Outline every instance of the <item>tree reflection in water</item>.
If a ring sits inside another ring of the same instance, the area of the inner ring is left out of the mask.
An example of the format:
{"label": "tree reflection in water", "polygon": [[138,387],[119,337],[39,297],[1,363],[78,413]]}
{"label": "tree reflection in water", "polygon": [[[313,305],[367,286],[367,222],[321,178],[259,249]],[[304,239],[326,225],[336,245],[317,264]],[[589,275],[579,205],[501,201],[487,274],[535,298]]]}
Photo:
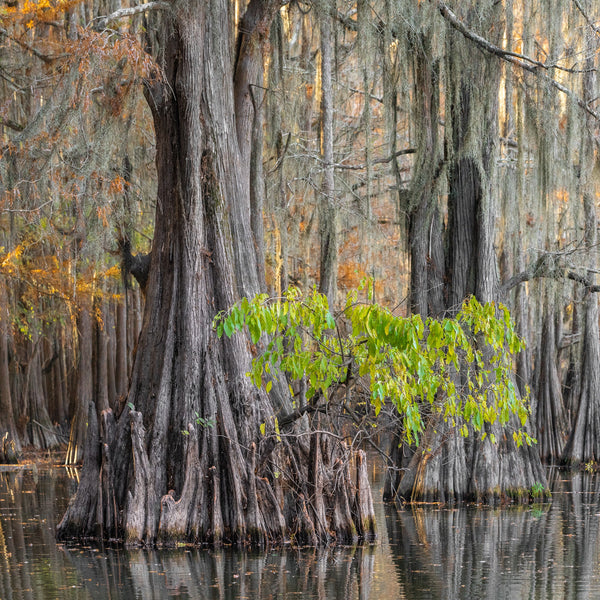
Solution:
{"label": "tree reflection in water", "polygon": [[58,515],[64,510],[69,496],[74,490],[63,469],[51,469],[38,476],[36,470],[22,470],[0,473],[0,598],[8,600],[24,598],[67,598],[79,600],[89,597],[80,586],[79,578],[55,543],[55,525]]}
{"label": "tree reflection in water", "polygon": [[64,469],[50,469],[43,472],[20,471],[0,474],[0,596],[2,600],[26,598],[61,598],[84,599],[128,598],[159,599],[170,598],[266,599],[288,597],[310,598],[321,600],[334,598],[367,600],[369,596],[376,549],[372,547],[286,550],[258,553],[240,552],[230,548],[214,551],[204,549],[130,550],[92,546],[76,546],[56,545],[55,527],[77,482],[65,476]]}
{"label": "tree reflection in water", "polygon": [[551,473],[553,493],[553,504],[495,509],[476,507],[456,509],[415,506],[403,511],[388,507],[386,513],[392,558],[406,597],[416,600],[461,599],[578,599],[600,597],[600,574],[597,567],[600,561],[598,540],[600,511],[600,476],[586,473],[567,474],[556,471]]}
{"label": "tree reflection in water", "polygon": [[187,598],[252,599],[271,599],[287,597],[309,598],[322,600],[335,598],[344,599],[356,598],[369,599],[369,583],[373,565],[373,553],[371,549],[346,549],[315,551],[273,551],[253,554],[226,549],[218,551],[204,550],[107,550],[99,554],[90,549],[84,550],[73,548],[64,550],[85,584],[91,598],[100,600],[108,597],[139,598],[157,600],[169,597]]}
{"label": "tree reflection in water", "polygon": [[489,509],[483,508],[452,509],[421,506],[402,511],[377,503],[381,540],[374,548],[286,549],[258,553],[240,552],[228,547],[218,551],[182,548],[158,551],[56,545],[54,530],[76,483],[65,475],[64,468],[35,471],[0,473],[0,598],[11,600],[26,598],[94,599],[139,598],[268,599],[283,598],[364,600],[395,599],[528,599],[540,600],[600,598],[600,475],[585,473],[568,474],[554,470],[550,476],[553,493],[553,504],[516,508]]}

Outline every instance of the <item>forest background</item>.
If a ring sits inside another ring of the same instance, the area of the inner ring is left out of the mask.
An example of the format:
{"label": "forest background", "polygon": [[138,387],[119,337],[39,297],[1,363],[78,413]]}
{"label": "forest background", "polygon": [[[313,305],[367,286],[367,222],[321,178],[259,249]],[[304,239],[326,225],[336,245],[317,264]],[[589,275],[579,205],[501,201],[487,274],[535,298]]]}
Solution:
{"label": "forest background", "polygon": [[[324,1],[279,3],[261,50],[262,66],[246,89],[252,151],[248,157],[252,231],[258,259],[258,287],[277,298],[292,284],[306,291],[316,284],[334,307],[342,308],[347,291],[356,290],[365,277],[372,278],[374,299],[397,315],[450,316],[467,296],[507,304],[528,347],[516,357],[516,385],[531,404],[530,432],[539,442],[526,460],[527,487],[542,480],[535,460],[594,465],[600,460],[600,334],[598,324],[598,83],[596,73],[600,43],[600,15],[594,2],[549,0],[445,3],[438,1]],[[68,442],[67,464],[82,462],[92,401],[98,416],[109,409],[119,414],[126,407],[135,346],[142,326],[147,255],[151,249],[159,181],[156,137],[148,89],[163,77],[158,31],[173,9],[169,3],[6,1],[0,9],[0,423],[6,456],[26,445],[47,450]],[[515,472],[502,465],[501,452],[462,447],[451,427],[434,432],[447,448],[436,457],[420,451],[423,497],[462,497],[474,472],[501,484]],[[224,2],[231,61],[243,30],[246,1]],[[377,443],[393,441],[398,419],[390,410]],[[414,480],[403,494],[414,493]]]}

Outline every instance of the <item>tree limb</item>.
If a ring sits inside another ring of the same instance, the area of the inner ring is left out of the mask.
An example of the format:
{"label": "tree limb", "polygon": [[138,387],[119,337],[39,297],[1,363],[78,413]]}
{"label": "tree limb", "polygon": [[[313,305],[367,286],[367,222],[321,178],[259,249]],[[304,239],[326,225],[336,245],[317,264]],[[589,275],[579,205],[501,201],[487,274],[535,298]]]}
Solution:
{"label": "tree limb", "polygon": [[69,55],[65,53],[59,55],[53,56],[49,56],[42,53],[32,46],[15,37],[11,36],[4,28],[0,27],[0,35],[6,38],[11,40],[20,46],[45,63],[49,64],[58,59],[63,58]]}
{"label": "tree limb", "polygon": [[122,268],[125,275],[131,273],[139,283],[141,290],[145,293],[150,267],[151,254],[142,254],[132,255],[130,241],[124,238],[119,238],[118,243],[122,258]]}
{"label": "tree limb", "polygon": [[[387,157],[376,159],[371,161],[371,165],[381,164],[385,164],[391,162],[395,158],[399,156],[417,153],[415,148],[406,148],[398,151]],[[350,165],[338,164],[334,164],[333,167],[334,169],[343,170],[363,170],[367,168],[367,164]]]}
{"label": "tree limb", "polygon": [[568,88],[540,71],[542,69],[557,68],[557,65],[548,65],[524,55],[505,50],[493,44],[467,27],[444,2],[437,0],[437,6],[441,14],[449,23],[454,28],[458,31],[466,38],[473,42],[483,50],[521,68],[523,70],[534,74],[541,79],[576,102],[579,106],[596,120],[600,120],[600,114],[590,108],[586,102],[577,96]]}
{"label": "tree limb", "polygon": [[579,0],[573,0],[575,5],[583,16],[586,21],[591,28],[596,34],[600,35],[600,28],[595,25],[594,24],[591,19],[587,13],[583,8]]}
{"label": "tree limb", "polygon": [[311,414],[317,412],[324,412],[327,408],[327,404],[308,404],[297,409],[278,418],[278,425],[281,430],[292,424],[306,414]]}
{"label": "tree limb", "polygon": [[596,293],[600,292],[600,285],[594,284],[590,278],[567,268],[556,264],[556,254],[550,253],[544,253],[531,265],[525,270],[515,275],[502,284],[500,288],[501,293],[505,295],[518,285],[535,278],[568,279],[579,283],[585,287],[587,293]]}
{"label": "tree limb", "polygon": [[100,18],[99,23],[100,28],[106,28],[110,23],[120,19],[134,16],[148,11],[157,10],[170,10],[172,7],[171,3],[162,1],[153,1],[148,3],[132,7],[124,8],[115,11],[109,15]]}
{"label": "tree limb", "polygon": [[7,119],[0,117],[0,126],[8,127],[9,128],[19,132],[24,130],[24,126],[10,119]]}

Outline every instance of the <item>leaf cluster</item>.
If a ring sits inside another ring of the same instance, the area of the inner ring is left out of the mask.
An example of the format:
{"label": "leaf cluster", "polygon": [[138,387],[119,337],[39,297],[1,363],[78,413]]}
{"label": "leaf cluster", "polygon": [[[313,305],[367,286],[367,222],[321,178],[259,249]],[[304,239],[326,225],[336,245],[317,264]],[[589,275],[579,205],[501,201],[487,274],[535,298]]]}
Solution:
{"label": "leaf cluster", "polygon": [[[264,348],[253,360],[249,376],[255,385],[271,391],[271,377],[283,372],[292,381],[307,378],[309,402],[319,397],[328,400],[332,390],[356,376],[368,380],[369,400],[377,416],[385,403],[393,403],[403,420],[406,441],[418,443],[427,413],[436,412],[459,428],[462,435],[467,436],[471,428],[486,437],[485,424],[499,423],[505,427],[513,414],[524,427],[528,414],[526,399],[521,398],[513,382],[513,358],[525,345],[516,333],[507,307],[492,303],[480,304],[475,297],[468,298],[454,318],[424,319],[419,315],[400,317],[373,301],[358,302],[358,292],[348,294],[343,311],[335,317],[329,309],[327,298],[315,290],[303,296],[297,288],[291,288],[280,298],[270,298],[264,293],[251,300],[245,298],[226,312],[219,313],[213,320],[218,336],[232,336],[246,327],[254,344],[265,336]],[[517,444],[534,441],[519,427],[513,434]]]}

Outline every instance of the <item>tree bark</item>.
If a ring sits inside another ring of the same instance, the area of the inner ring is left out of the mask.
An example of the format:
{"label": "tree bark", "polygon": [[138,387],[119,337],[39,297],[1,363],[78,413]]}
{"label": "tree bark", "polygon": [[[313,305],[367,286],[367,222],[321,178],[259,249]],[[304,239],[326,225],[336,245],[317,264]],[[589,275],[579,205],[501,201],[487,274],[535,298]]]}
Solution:
{"label": "tree bark", "polygon": [[542,326],[542,337],[543,343],[540,345],[535,377],[536,413],[537,437],[540,454],[543,460],[550,462],[561,459],[569,427],[569,420],[564,405],[558,367],[556,330],[554,305],[548,293]]}
{"label": "tree bark", "polygon": [[[588,292],[584,298],[584,322],[581,371],[579,378],[579,391],[578,404],[574,420],[574,425],[564,450],[563,460],[567,463],[576,465],[585,462],[600,462],[600,330],[598,322],[598,299],[596,295]],[[597,244],[597,221],[595,205],[592,194],[587,191],[584,195],[585,229],[585,242],[593,266],[598,262],[591,258]]]}
{"label": "tree bark", "polygon": [[[319,470],[323,489],[316,498],[311,494],[309,452],[304,443],[281,437],[273,430],[275,410],[289,405],[289,398],[269,397],[246,378],[252,357],[250,341],[243,334],[218,340],[211,326],[215,312],[229,308],[242,293],[251,295],[258,290],[256,255],[251,229],[248,165],[251,117],[248,111],[250,76],[262,62],[262,49],[268,37],[269,24],[280,4],[274,1],[251,0],[241,26],[236,67],[232,69],[228,5],[225,0],[175,2],[170,20],[161,29],[163,80],[155,81],[146,93],[155,123],[158,187],[155,227],[142,326],[126,406],[117,421],[109,410],[101,414],[100,452],[87,469],[96,485],[78,493],[56,531],[60,539],[94,534],[121,538],[130,544],[263,544],[297,537],[315,543],[335,536],[339,543],[352,542],[360,529],[350,509],[356,488],[339,470],[348,468],[352,454],[335,440],[321,444],[322,461],[330,467]],[[93,510],[92,521],[81,522],[82,506]],[[323,501],[325,522],[319,522],[314,506]],[[94,510],[89,496],[93,494],[100,499]],[[364,506],[361,522],[373,514]],[[260,423],[265,423],[267,436],[260,435]],[[349,486],[335,487],[337,481],[347,481]]]}
{"label": "tree bark", "polygon": [[115,400],[118,402],[126,396],[129,375],[128,362],[127,332],[128,322],[127,305],[124,299],[116,303],[116,333],[115,366],[115,391],[116,395]]}
{"label": "tree bark", "polygon": [[20,389],[20,400],[19,404],[20,416],[19,421],[22,428],[20,434],[23,445],[30,445],[37,449],[49,449],[57,447],[59,443],[54,426],[48,413],[46,399],[44,391],[41,355],[42,342],[37,332],[32,331],[32,339],[22,339],[18,349],[20,356],[19,361],[21,366],[17,383]]}
{"label": "tree bark", "polygon": [[81,307],[78,317],[78,351],[79,356],[74,395],[74,410],[71,419],[69,441],[65,461],[66,465],[80,464],[84,457],[84,451],[86,447],[86,438],[91,434],[97,437],[97,433],[91,430],[88,416],[90,404],[95,408],[93,384],[93,332],[92,319],[89,308]]}
{"label": "tree bark", "polygon": [[94,391],[93,396],[99,413],[109,408],[108,364],[108,338],[106,329],[108,317],[106,303],[101,300],[94,300],[93,335],[92,337],[94,346],[92,365],[94,376],[93,380],[94,384]]}
{"label": "tree bark", "polygon": [[437,184],[440,174],[441,152],[438,136],[439,106],[439,79],[438,66],[432,55],[430,38],[423,33],[413,35],[414,56],[413,65],[415,104],[414,112],[417,152],[411,184],[409,206],[409,232],[411,263],[411,310],[413,314],[440,314],[444,307],[443,296],[443,277],[444,267],[443,260],[442,237],[437,230],[439,217],[438,209]]}
{"label": "tree bark", "polygon": [[4,277],[0,276],[0,462],[14,462],[17,454],[22,449],[15,423],[10,382],[8,344],[10,337],[10,331],[8,301]]}
{"label": "tree bark", "polygon": [[[573,428],[564,452],[564,459],[566,463],[577,464],[584,462],[600,462],[600,337],[598,297],[587,288],[584,298],[584,324],[579,396],[578,405]],[[594,282],[598,264],[597,256],[598,230],[597,213],[594,187],[595,183],[593,172],[597,167],[597,144],[591,134],[598,135],[598,125],[587,116],[589,135],[583,138],[580,151],[581,185],[584,213],[584,241],[590,267],[587,280]],[[595,53],[597,49],[589,38],[586,43],[587,49],[586,70],[583,80],[583,98],[590,103],[596,94],[596,66]]]}
{"label": "tree bark", "polygon": [[[459,309],[464,299],[473,293],[481,302],[497,301],[499,295],[497,267],[494,246],[495,225],[491,186],[494,163],[494,148],[497,135],[499,70],[494,60],[483,55],[454,32],[447,30],[446,65],[446,149],[448,161],[448,222],[446,230],[446,308],[451,314]],[[525,446],[518,448],[511,436],[504,432],[497,423],[486,427],[486,434],[494,434],[498,442],[482,441],[476,432],[471,431],[468,438],[462,438],[452,423],[435,417],[429,423],[415,454],[397,487],[396,498],[405,501],[439,501],[443,502],[476,501],[494,504],[505,500],[530,501],[529,491],[536,482],[545,485],[546,480],[537,449]],[[494,27],[495,35],[501,35],[501,7],[485,3],[477,7],[478,17]],[[414,307],[421,310],[425,309],[425,291],[414,288],[426,284],[426,277],[420,277],[413,284]],[[457,390],[466,384],[459,371],[456,375]],[[411,240],[411,247],[418,249],[421,242]],[[411,229],[414,235],[421,233]]]}

